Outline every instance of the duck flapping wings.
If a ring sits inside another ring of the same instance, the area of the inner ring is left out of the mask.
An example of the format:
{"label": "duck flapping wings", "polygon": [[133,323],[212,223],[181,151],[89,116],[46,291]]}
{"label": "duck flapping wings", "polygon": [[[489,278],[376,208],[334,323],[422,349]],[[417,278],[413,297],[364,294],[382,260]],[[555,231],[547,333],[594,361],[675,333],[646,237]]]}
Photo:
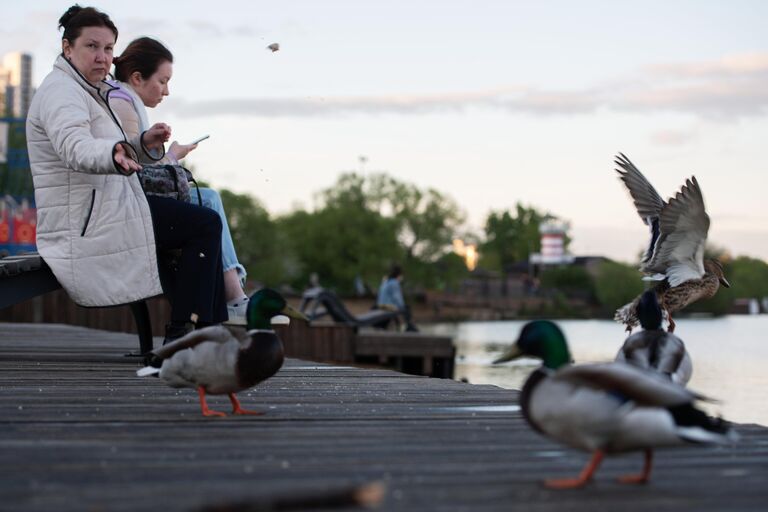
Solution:
{"label": "duck flapping wings", "polygon": [[695,176],[691,177],[676,195],[667,202],[663,200],[653,186],[624,154],[620,153],[614,162],[622,169],[616,169],[629,191],[639,215],[651,231],[651,240],[648,248],[641,261],[640,270],[655,280],[668,279],[670,286],[674,287],[688,280],[701,278],[704,274],[703,257],[710,221],[705,209],[703,196]]}

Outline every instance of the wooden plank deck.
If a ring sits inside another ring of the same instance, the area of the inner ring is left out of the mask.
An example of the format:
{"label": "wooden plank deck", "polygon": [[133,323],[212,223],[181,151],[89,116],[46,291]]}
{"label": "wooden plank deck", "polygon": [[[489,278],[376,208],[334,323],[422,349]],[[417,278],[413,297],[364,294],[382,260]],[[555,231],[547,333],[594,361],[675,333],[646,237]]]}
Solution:
{"label": "wooden plank deck", "polygon": [[[768,429],[751,424],[737,427],[742,440],[729,447],[659,451],[651,484],[633,488],[615,483],[615,476],[640,468],[640,455],[608,459],[593,486],[577,491],[549,491],[539,484],[544,477],[575,475],[587,459],[584,454],[565,449],[532,433],[514,407],[517,394],[509,390],[395,373],[290,360],[274,379],[241,396],[244,406],[268,411],[263,417],[203,418],[193,390],[172,390],[156,379],[138,379],[134,374],[139,362],[121,356],[134,348],[136,336],[58,324],[0,324],[0,510],[58,511],[199,510],[204,506],[242,500],[265,503],[276,497],[317,493],[371,481],[383,481],[388,489],[381,510],[525,511],[666,511],[765,510],[768,493]],[[216,396],[210,402],[223,411],[228,401]]]}
{"label": "wooden plank deck", "polygon": [[[358,329],[352,326],[321,319],[310,323],[295,322],[287,329],[280,325],[277,329],[283,339],[286,353],[291,357],[335,363],[356,363],[381,366],[412,374],[446,378],[453,378],[454,347],[451,338],[424,334],[396,333],[370,329]],[[5,290],[0,300],[0,322],[60,323],[120,332],[138,333],[137,321],[130,307],[87,308],[78,306],[70,300],[63,289],[16,303],[15,295],[43,293],[43,290],[31,290],[33,274],[22,270],[36,265],[39,269],[43,260],[26,257],[16,263],[0,264],[0,277],[9,285],[9,279],[24,278],[23,284],[18,282],[13,294]],[[170,307],[164,296],[146,300],[152,332],[156,337],[164,334],[165,325],[170,315]],[[37,273],[43,278],[58,284],[47,269]],[[2,276],[11,271],[21,274],[12,278]],[[293,306],[299,306],[295,299]]]}

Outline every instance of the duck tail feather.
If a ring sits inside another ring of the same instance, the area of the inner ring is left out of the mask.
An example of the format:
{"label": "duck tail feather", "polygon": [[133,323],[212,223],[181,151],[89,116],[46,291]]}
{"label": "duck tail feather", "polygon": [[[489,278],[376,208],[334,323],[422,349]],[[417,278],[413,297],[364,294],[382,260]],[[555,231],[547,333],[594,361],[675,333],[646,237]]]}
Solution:
{"label": "duck tail feather", "polygon": [[636,322],[635,318],[634,309],[635,306],[634,301],[626,304],[620,308],[616,310],[614,317],[615,321],[629,326],[633,326]]}
{"label": "duck tail feather", "polygon": [[736,440],[738,437],[732,427],[731,423],[723,419],[709,416],[689,403],[671,407],[668,408],[677,426],[678,435],[683,439],[689,442],[696,443],[724,443]]}
{"label": "duck tail feather", "polygon": [[726,444],[735,442],[739,440],[738,434],[732,429],[722,433],[712,432],[699,427],[683,427],[677,429],[677,433],[680,438],[688,443],[697,444]]}

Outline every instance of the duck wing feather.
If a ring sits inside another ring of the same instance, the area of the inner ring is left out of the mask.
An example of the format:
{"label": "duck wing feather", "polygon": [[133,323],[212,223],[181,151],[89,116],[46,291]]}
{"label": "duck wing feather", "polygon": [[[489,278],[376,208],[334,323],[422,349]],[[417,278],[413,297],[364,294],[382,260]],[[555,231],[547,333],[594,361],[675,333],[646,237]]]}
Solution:
{"label": "duck wing feather", "polygon": [[640,267],[643,272],[665,274],[671,287],[675,287],[689,280],[701,278],[705,272],[703,262],[704,252],[710,221],[706,212],[702,192],[694,175],[661,211],[659,224],[660,232],[652,257]]}
{"label": "duck wing feather", "polygon": [[611,393],[617,393],[641,405],[667,407],[686,404],[698,400],[708,400],[707,398],[670,381],[651,371],[641,369],[622,363],[605,363],[601,364],[586,364],[569,366],[558,371],[552,378],[586,386]]}
{"label": "duck wing feather", "polygon": [[642,261],[642,265],[650,260],[654,252],[655,246],[660,234],[659,217],[666,204],[653,186],[637,168],[622,152],[616,157],[615,162],[621,169],[616,169],[627,188],[632,198],[638,214],[645,224],[649,226],[651,233],[651,240]]}
{"label": "duck wing feather", "polygon": [[657,218],[665,205],[665,203],[654,187],[628,158],[622,152],[616,158],[615,162],[622,170],[616,169],[629,191],[639,215],[644,222],[648,225],[648,218]]}
{"label": "duck wing feather", "polygon": [[167,359],[181,350],[197,346],[201,343],[206,342],[226,343],[226,342],[236,338],[230,330],[221,325],[215,325],[195,330],[176,340],[153,350],[152,353],[163,359]]}

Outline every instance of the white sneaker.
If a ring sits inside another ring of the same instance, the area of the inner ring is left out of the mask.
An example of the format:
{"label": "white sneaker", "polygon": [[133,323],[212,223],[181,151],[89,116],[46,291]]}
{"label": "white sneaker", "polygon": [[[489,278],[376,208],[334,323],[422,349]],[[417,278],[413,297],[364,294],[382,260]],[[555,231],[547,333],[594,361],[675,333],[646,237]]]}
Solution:
{"label": "white sneaker", "polygon": [[228,315],[228,321],[225,323],[236,325],[246,325],[246,313],[248,304],[248,300],[244,300],[244,301],[235,305],[227,305]]}

